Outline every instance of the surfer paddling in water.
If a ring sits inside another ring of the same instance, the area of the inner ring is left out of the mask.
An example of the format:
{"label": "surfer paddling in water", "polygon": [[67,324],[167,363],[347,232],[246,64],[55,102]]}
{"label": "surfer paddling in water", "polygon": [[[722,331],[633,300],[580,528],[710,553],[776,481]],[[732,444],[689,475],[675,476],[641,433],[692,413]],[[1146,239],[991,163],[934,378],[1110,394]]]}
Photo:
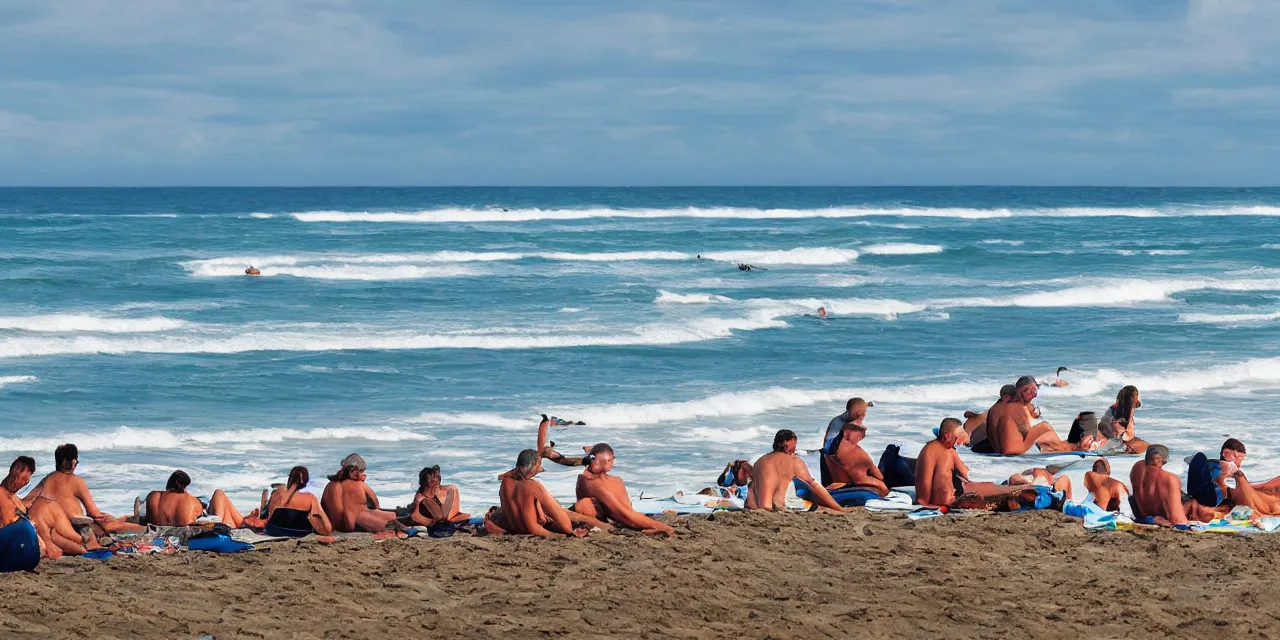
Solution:
{"label": "surfer paddling in water", "polygon": [[252,266],[248,266],[244,271],[245,275],[252,276],[260,276],[261,274],[260,270]]}

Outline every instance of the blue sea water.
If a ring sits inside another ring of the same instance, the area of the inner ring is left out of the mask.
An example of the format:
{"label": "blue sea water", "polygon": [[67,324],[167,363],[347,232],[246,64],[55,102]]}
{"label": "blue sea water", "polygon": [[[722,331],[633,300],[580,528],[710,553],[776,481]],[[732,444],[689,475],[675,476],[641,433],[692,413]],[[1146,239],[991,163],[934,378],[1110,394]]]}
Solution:
{"label": "blue sea water", "polygon": [[[198,493],[222,487],[245,507],[298,462],[321,478],[352,450],[365,454],[373,487],[391,503],[410,497],[420,467],[439,463],[473,510],[496,499],[496,475],[534,442],[538,412],[587,421],[552,433],[562,450],[607,440],[618,450],[617,470],[635,493],[663,494],[706,487],[729,459],[766,453],[775,429],[791,428],[809,448],[851,394],[874,400],[866,446],[873,452],[892,442],[918,449],[942,417],[989,406],[1001,384],[1067,366],[1071,387],[1042,392],[1044,415],[1064,433],[1078,410],[1104,410],[1122,384],[1137,384],[1143,395],[1138,434],[1183,454],[1216,448],[1227,433],[1251,447],[1246,470],[1259,479],[1280,474],[1280,445],[1270,427],[1280,416],[1280,189],[968,188],[608,188],[0,189],[0,452],[36,455],[41,472],[51,468],[53,447],[67,440],[80,445],[83,473],[105,507],[120,511],[179,467],[191,473]],[[974,477],[996,478],[1027,466],[1025,461],[970,458]],[[542,477],[555,493],[570,497],[576,472],[552,466]],[[764,268],[743,273],[737,261]],[[242,275],[253,264],[263,277]]]}

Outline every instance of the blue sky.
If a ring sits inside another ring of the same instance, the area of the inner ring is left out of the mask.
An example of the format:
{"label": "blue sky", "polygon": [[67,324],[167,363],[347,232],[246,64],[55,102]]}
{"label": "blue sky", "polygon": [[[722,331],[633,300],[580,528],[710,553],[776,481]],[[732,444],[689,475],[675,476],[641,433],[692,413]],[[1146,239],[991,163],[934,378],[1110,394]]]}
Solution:
{"label": "blue sky", "polygon": [[860,2],[443,2],[380,0],[5,0],[0,6],[0,184],[94,185],[553,184],[1038,184],[1275,185],[1280,156],[1280,5],[1276,0],[1197,0],[1192,2],[867,0]]}

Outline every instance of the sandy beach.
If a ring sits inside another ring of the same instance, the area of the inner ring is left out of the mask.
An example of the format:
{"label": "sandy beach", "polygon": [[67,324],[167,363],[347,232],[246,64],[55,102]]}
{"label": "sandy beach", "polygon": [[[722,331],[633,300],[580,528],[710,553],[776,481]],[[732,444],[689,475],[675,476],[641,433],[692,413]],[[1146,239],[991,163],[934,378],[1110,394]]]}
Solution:
{"label": "sandy beach", "polygon": [[37,574],[0,575],[0,634],[5,637],[192,638],[205,632],[219,638],[367,638],[389,634],[405,637],[571,637],[780,638],[859,637],[1036,638],[1276,637],[1280,629],[1272,568],[1280,558],[1280,538],[1265,536],[1193,535],[1168,531],[1086,533],[1077,521],[1052,512],[912,521],[861,511],[845,515],[740,512],[678,519],[676,540],[597,534],[586,540],[457,537],[440,540],[345,541],[331,546],[292,541],[228,556],[192,552],[169,556],[117,557],[105,563],[74,559],[42,564]]}

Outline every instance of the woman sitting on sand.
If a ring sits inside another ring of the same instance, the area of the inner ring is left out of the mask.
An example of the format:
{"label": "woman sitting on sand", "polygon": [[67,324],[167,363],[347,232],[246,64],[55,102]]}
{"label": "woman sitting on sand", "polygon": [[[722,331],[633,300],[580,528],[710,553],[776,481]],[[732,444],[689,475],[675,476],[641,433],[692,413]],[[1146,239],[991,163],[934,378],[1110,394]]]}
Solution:
{"label": "woman sitting on sand", "polygon": [[409,513],[409,519],[415,524],[429,527],[440,522],[451,522],[457,524],[465,524],[471,519],[470,514],[460,512],[459,507],[460,497],[457,487],[453,485],[441,485],[441,474],[439,465],[423,468],[419,474],[419,486]]}
{"label": "woman sitting on sand", "polygon": [[1129,385],[1122,388],[1117,395],[1116,403],[1111,406],[1100,420],[1099,430],[1102,435],[1108,438],[1115,438],[1123,442],[1125,452],[1132,454],[1143,454],[1148,446],[1146,442],[1136,438],[1135,433],[1135,421],[1134,416],[1136,409],[1142,406],[1138,390],[1135,386]]}
{"label": "woman sitting on sand", "polygon": [[207,504],[186,491],[191,481],[189,475],[177,469],[169,478],[164,491],[151,491],[145,499],[146,512],[145,517],[147,523],[163,526],[189,526],[202,517],[215,516],[223,523],[233,528],[241,528],[244,519],[222,490],[215,490]]}
{"label": "woman sitting on sand", "polygon": [[245,518],[246,524],[262,529],[269,535],[299,537],[313,532],[321,536],[332,536],[333,526],[321,506],[319,498],[313,494],[302,491],[309,485],[309,470],[303,466],[296,466],[291,469],[286,483],[283,487],[277,486],[256,518]]}

